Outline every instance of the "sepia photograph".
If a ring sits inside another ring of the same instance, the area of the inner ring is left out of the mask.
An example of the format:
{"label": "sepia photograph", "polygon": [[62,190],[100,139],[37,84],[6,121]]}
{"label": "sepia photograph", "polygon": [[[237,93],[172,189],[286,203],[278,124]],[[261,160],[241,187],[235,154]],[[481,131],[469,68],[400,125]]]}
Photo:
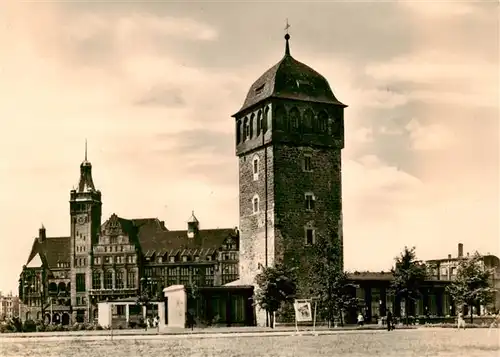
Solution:
{"label": "sepia photograph", "polygon": [[296,356],[490,357],[500,355],[500,11],[499,0],[278,1],[70,0],[5,0],[0,2],[0,217],[0,356],[109,357],[158,355],[163,356],[287,357]]}

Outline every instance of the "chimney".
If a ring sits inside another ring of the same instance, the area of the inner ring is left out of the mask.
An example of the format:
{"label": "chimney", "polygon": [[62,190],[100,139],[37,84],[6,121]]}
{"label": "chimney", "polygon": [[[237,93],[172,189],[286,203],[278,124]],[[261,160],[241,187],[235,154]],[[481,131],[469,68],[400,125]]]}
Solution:
{"label": "chimney", "polygon": [[43,227],[43,223],[41,227],[39,230],[39,234],[38,239],[40,243],[45,241],[46,237],[46,230],[44,226]]}
{"label": "chimney", "polygon": [[448,254],[448,259],[451,259],[451,254]]}
{"label": "chimney", "polygon": [[463,245],[464,244],[460,243],[458,245],[458,257],[461,258],[463,257]]}

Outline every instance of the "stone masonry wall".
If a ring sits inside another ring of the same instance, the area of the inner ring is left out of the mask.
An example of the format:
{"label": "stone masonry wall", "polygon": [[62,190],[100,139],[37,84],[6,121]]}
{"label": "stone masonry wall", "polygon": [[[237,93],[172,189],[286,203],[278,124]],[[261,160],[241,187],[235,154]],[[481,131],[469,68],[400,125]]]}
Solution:
{"label": "stone masonry wall", "polygon": [[[254,279],[258,272],[259,263],[264,266],[266,261],[265,256],[265,206],[266,202],[265,191],[265,170],[266,166],[264,160],[266,149],[267,153],[267,166],[268,174],[267,181],[268,209],[267,214],[268,220],[267,224],[268,236],[268,265],[272,265],[274,256],[273,213],[274,203],[273,166],[273,152],[272,147],[268,146],[239,157],[239,173],[240,237],[240,251],[239,255],[240,259],[240,278],[243,283],[248,284],[254,284]],[[257,194],[259,198],[259,213],[254,214],[252,199]],[[254,158],[258,158],[259,162],[258,178],[254,179],[253,168],[253,162]]]}
{"label": "stone masonry wall", "polygon": [[[309,291],[308,280],[311,257],[311,247],[306,245],[306,227],[314,228],[316,241],[322,236],[332,239],[338,239],[342,211],[341,190],[341,149],[329,148],[297,147],[285,145],[276,145],[274,149],[274,163],[276,171],[274,172],[275,186],[276,237],[275,241],[276,259],[282,261],[286,264],[299,266],[299,291],[308,297]],[[314,210],[308,211],[305,207],[305,192],[315,194]],[[303,158],[305,154],[311,155],[312,165],[312,172],[303,172]],[[338,255],[342,259],[343,254],[340,243]]]}

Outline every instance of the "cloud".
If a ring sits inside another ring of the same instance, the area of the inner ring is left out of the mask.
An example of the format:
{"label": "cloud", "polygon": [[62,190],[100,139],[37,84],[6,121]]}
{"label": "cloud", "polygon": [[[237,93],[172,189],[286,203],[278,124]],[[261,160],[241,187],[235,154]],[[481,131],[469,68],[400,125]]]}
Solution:
{"label": "cloud", "polygon": [[185,106],[185,100],[183,99],[182,92],[179,88],[176,89],[167,87],[153,86],[149,90],[146,94],[136,101],[135,104],[141,106],[157,106],[174,107]]}
{"label": "cloud", "polygon": [[406,127],[409,133],[411,147],[415,150],[438,150],[449,149],[457,142],[452,132],[443,125],[439,124],[431,124],[426,126],[422,126],[417,119],[412,119]]}
{"label": "cloud", "polygon": [[[4,187],[0,209],[6,239],[0,242],[0,271],[9,272],[0,277],[0,286],[15,289],[17,276],[41,221],[52,235],[68,235],[68,191],[77,182],[84,141],[87,137],[96,186],[103,191],[103,219],[113,212],[125,217],[150,216],[165,219],[169,228],[183,228],[193,208],[205,228],[238,225],[238,171],[234,148],[234,120],[229,116],[240,107],[251,83],[282,57],[284,48],[282,28],[274,19],[290,17],[292,25],[292,55],[324,75],[340,100],[350,106],[345,111],[346,148],[343,152],[346,266],[358,270],[387,268],[401,247],[417,244],[419,257],[446,255],[459,239],[473,249],[494,251],[498,240],[498,71],[498,45],[490,34],[499,26],[495,12],[475,5],[458,17],[444,12],[391,3],[291,4],[285,10],[281,4],[173,3],[9,3],[0,16],[0,22],[6,25],[0,33],[0,47],[5,50],[0,58],[0,130],[6,134],[0,144],[0,187]],[[231,13],[246,13],[245,17],[227,16]]]}

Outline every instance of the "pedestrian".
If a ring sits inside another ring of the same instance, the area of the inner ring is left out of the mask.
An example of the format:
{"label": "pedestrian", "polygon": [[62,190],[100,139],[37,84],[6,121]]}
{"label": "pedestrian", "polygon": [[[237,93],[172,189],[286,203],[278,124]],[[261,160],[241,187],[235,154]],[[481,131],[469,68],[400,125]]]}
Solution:
{"label": "pedestrian", "polygon": [[458,331],[462,326],[465,331],[466,327],[466,324],[463,315],[464,314],[460,311],[458,314],[457,321],[457,325]]}
{"label": "pedestrian", "polygon": [[364,322],[364,317],[362,313],[360,311],[357,318],[357,322],[358,326],[363,326]]}
{"label": "pedestrian", "polygon": [[392,312],[389,310],[387,313],[386,319],[387,325],[387,330],[390,331],[394,329],[393,323],[393,319]]}

